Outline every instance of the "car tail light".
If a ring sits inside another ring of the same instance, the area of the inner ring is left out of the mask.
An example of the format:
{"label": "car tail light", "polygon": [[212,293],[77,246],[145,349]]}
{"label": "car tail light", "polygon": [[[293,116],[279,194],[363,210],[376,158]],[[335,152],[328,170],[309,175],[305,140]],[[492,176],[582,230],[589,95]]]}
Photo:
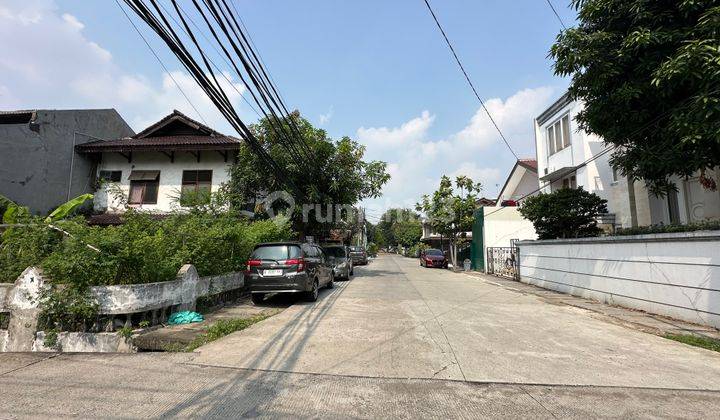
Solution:
{"label": "car tail light", "polygon": [[301,272],[304,271],[305,267],[305,262],[303,258],[299,258],[297,259],[289,259],[282,262],[285,265],[297,265],[297,272]]}
{"label": "car tail light", "polygon": [[260,266],[262,262],[260,261],[262,260],[249,260],[247,263],[247,271],[250,271],[252,266]]}

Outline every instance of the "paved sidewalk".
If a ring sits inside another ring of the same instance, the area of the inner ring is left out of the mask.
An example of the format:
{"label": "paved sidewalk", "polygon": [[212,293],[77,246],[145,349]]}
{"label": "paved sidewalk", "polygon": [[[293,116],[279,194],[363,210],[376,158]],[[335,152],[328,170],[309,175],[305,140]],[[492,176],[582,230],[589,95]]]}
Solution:
{"label": "paved sidewalk", "polygon": [[477,272],[464,272],[463,274],[482,279],[488,282],[519,293],[535,295],[541,298],[547,303],[559,305],[566,305],[584,309],[606,317],[607,321],[645,332],[661,336],[668,334],[687,334],[720,340],[720,331],[712,327],[692,323],[646,312],[607,304],[592,300],[561,293],[505,278],[492,276]]}

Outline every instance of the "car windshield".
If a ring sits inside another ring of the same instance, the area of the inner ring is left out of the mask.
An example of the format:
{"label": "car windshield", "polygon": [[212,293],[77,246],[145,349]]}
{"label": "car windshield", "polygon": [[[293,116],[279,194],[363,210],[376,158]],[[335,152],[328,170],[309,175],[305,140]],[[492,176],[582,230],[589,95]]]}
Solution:
{"label": "car windshield", "polygon": [[298,258],[301,254],[300,246],[295,245],[269,245],[265,246],[260,246],[254,250],[250,259],[259,260],[267,260],[280,261],[292,258]]}
{"label": "car windshield", "polygon": [[443,255],[442,251],[441,251],[437,249],[429,249],[425,251],[425,253],[426,255],[441,256]]}
{"label": "car windshield", "polygon": [[327,255],[333,257],[337,257],[341,258],[346,256],[344,247],[327,247],[323,249]]}

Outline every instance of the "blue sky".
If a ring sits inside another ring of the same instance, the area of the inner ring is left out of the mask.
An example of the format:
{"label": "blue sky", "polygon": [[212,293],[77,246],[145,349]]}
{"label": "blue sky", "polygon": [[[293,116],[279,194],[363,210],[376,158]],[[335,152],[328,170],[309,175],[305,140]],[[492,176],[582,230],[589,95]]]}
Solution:
{"label": "blue sky", "polygon": [[[368,158],[387,160],[393,178],[383,198],[365,203],[377,207],[398,204],[411,205],[424,192],[430,192],[441,175],[465,173],[486,184],[485,195],[494,196],[515,160],[488,123],[421,0],[347,1],[234,0],[287,103],[335,137],[348,135],[368,145]],[[112,0],[4,0],[0,6],[0,38],[17,40],[0,56],[0,109],[115,107],[136,130],[176,108],[197,117]],[[547,52],[561,26],[544,0],[488,0],[478,1],[436,0],[432,3],[474,82],[519,155],[535,156],[531,118],[561,94],[568,81],[553,75]],[[141,28],[206,119],[220,131],[231,131],[165,48],[146,28]],[[567,25],[575,18],[566,0],[552,0]],[[237,95],[233,99],[249,122],[254,117]]]}

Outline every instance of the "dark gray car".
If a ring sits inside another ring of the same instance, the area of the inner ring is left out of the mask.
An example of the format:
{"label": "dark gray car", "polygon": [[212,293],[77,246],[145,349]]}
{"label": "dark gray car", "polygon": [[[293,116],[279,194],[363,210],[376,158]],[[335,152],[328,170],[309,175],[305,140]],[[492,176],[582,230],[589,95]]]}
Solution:
{"label": "dark gray car", "polygon": [[267,293],[303,293],[306,299],[310,301],[317,301],[319,287],[326,287],[330,288],[334,287],[334,276],[333,269],[322,249],[316,245],[293,242],[279,242],[277,243],[266,243],[257,245],[249,259],[245,279],[254,303],[261,303]]}
{"label": "dark gray car", "polygon": [[368,265],[368,256],[366,251],[364,247],[360,246],[350,246],[350,256],[354,265]]}
{"label": "dark gray car", "polygon": [[325,245],[323,248],[334,271],[335,278],[349,280],[354,273],[353,266],[353,262],[350,256],[348,248],[343,245]]}

